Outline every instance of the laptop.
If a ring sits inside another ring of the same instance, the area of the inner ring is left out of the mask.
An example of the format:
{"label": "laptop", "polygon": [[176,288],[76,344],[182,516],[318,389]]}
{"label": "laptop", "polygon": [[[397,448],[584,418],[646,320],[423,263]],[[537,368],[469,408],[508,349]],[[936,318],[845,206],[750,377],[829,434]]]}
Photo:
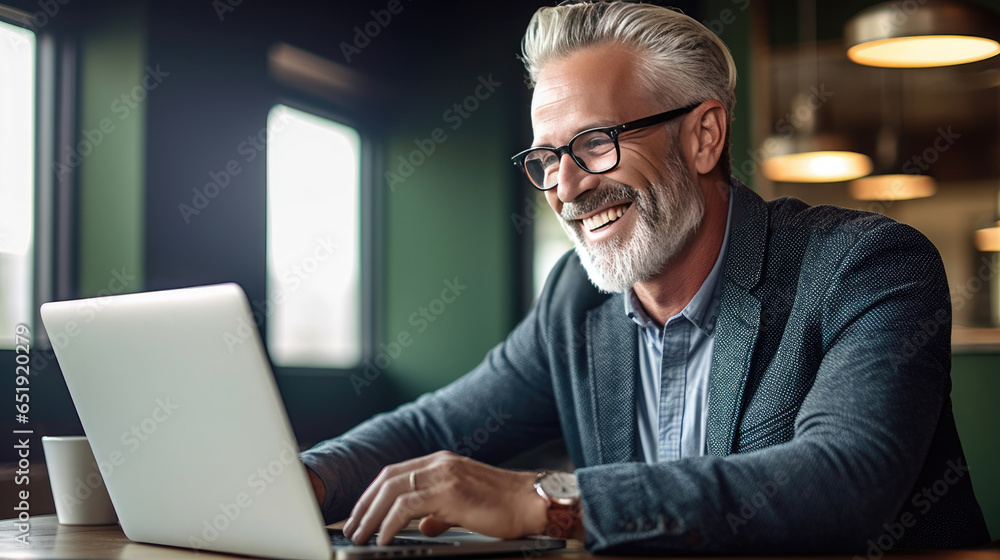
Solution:
{"label": "laptop", "polygon": [[298,448],[247,298],[238,284],[208,286],[42,304],[41,317],[106,484],[124,534],[133,541],[247,555],[307,560],[386,558],[390,557],[500,554],[535,555],[566,546],[563,540],[543,538],[505,540],[454,530],[433,539],[411,530],[400,535],[391,546],[353,545],[335,530],[326,528],[305,469],[298,458]]}

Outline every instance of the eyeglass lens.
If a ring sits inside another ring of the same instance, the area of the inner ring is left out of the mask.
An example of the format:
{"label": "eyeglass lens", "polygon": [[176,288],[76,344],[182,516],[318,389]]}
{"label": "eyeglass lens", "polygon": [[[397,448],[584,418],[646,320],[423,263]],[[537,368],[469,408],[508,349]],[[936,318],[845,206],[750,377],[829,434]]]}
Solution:
{"label": "eyeglass lens", "polygon": [[[583,133],[572,140],[569,146],[570,154],[583,169],[592,173],[601,173],[611,169],[618,163],[618,152],[616,148],[615,141],[607,131],[597,130]],[[542,148],[531,152],[524,158],[524,168],[529,178],[536,187],[547,189],[553,187],[558,181],[559,168],[561,158],[554,150]]]}

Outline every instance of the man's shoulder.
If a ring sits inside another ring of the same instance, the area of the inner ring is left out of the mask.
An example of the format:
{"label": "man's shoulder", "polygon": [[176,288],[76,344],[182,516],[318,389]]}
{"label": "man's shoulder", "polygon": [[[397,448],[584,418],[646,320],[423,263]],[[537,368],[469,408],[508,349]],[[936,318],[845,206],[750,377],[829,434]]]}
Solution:
{"label": "man's shoulder", "polygon": [[899,223],[884,215],[873,212],[858,210],[823,204],[812,206],[796,198],[782,197],[767,202],[770,225],[773,230],[793,230],[798,229],[828,231],[833,232],[847,230],[868,230]]}
{"label": "man's shoulder", "polygon": [[[902,283],[919,282],[936,290],[946,288],[946,278],[939,251],[925,235],[913,227],[877,213],[826,205],[811,206],[795,198],[781,198],[767,202],[769,231],[766,236],[767,247],[763,274],[769,285],[781,287],[790,282],[800,286],[822,287],[831,282],[859,283],[872,287],[876,281]],[[827,291],[803,292],[803,296]]]}
{"label": "man's shoulder", "polygon": [[913,227],[876,212],[851,209],[826,204],[811,206],[798,199],[784,196],[767,202],[770,244],[775,245],[794,244],[807,240],[812,243],[827,243],[845,250],[859,242],[866,242],[873,245],[894,241],[908,243],[920,250],[937,254],[937,250],[924,235]]}

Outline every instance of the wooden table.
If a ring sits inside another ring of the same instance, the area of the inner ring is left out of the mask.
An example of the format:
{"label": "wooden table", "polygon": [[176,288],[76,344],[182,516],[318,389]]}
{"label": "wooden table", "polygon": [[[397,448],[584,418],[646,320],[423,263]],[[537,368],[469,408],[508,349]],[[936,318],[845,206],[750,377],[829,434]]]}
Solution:
{"label": "wooden table", "polygon": [[[31,516],[30,525],[29,545],[25,546],[15,541],[18,531],[15,527],[15,520],[0,520],[0,558],[21,559],[120,559],[125,560],[170,559],[201,560],[247,558],[242,556],[236,556],[162,546],[134,543],[126,538],[118,525],[100,526],[67,526],[59,525],[54,515]],[[979,550],[894,552],[888,554],[883,558],[922,560],[1000,560],[1000,549]],[[615,560],[615,557],[588,555],[577,541],[571,541],[568,549],[540,557],[558,560]],[[822,556],[816,558],[820,560],[853,560],[853,557]],[[520,555],[510,557],[523,560]],[[792,560],[797,557],[781,557]]]}

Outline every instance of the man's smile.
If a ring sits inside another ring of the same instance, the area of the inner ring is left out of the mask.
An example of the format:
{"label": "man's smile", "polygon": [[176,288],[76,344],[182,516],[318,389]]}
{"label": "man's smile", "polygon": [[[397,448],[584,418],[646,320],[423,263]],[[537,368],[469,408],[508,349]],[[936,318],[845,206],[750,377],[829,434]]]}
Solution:
{"label": "man's smile", "polygon": [[631,201],[603,209],[585,218],[579,220],[585,229],[591,232],[594,232],[605,229],[622,217],[631,205]]}

